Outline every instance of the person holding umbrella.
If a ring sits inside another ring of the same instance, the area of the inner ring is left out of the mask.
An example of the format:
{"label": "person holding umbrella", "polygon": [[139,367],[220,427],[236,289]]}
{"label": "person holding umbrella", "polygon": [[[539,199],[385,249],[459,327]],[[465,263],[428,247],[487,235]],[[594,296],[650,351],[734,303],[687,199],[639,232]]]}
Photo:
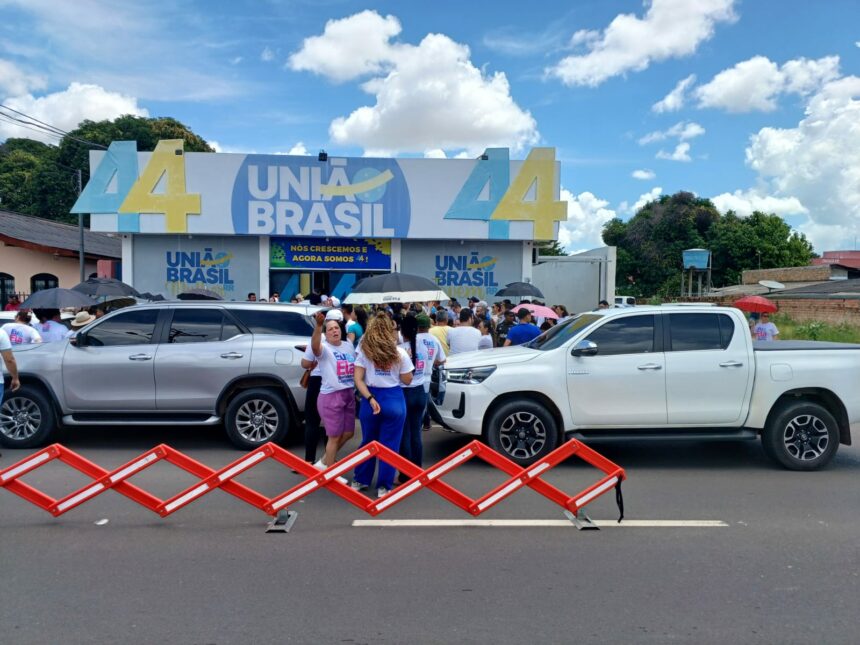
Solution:
{"label": "person holding umbrella", "polygon": [[43,342],[47,343],[60,341],[68,337],[71,333],[61,322],[61,315],[59,309],[46,309],[44,310],[35,310],[34,312],[40,320],[42,324],[36,329],[40,332]]}
{"label": "person holding umbrella", "polygon": [[778,340],[779,331],[775,324],[770,321],[768,312],[761,312],[759,321],[753,329],[753,334],[756,340],[765,341],[773,341]]}
{"label": "person holding umbrella", "polygon": [[[375,439],[395,452],[399,451],[406,415],[406,406],[401,384],[409,385],[412,381],[414,366],[406,352],[398,346],[394,324],[385,313],[378,313],[369,322],[356,355],[354,377],[356,387],[362,398],[359,414],[362,430],[362,447]],[[369,488],[376,466],[376,458],[371,458],[356,467],[352,487],[358,491]],[[377,497],[385,497],[393,487],[395,471],[394,467],[384,462],[380,462],[377,480]]]}

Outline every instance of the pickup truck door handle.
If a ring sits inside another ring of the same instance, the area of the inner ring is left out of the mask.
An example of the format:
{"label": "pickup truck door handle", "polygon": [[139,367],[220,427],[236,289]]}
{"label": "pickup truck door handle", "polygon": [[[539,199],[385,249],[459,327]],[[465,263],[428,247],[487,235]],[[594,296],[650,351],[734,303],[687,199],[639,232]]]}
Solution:
{"label": "pickup truck door handle", "polygon": [[728,362],[719,363],[720,367],[726,367],[730,368],[737,367],[742,367],[744,363],[737,361],[726,361]]}
{"label": "pickup truck door handle", "polygon": [[238,352],[230,352],[226,353],[220,354],[221,358],[228,359],[238,359],[243,357],[243,354]]}
{"label": "pickup truck door handle", "polygon": [[152,359],[152,355],[140,353],[138,354],[129,355],[129,360],[138,361],[147,361]]}
{"label": "pickup truck door handle", "polygon": [[662,365],[654,363],[649,363],[643,365],[637,366],[637,369],[645,371],[646,370],[658,370],[662,369]]}

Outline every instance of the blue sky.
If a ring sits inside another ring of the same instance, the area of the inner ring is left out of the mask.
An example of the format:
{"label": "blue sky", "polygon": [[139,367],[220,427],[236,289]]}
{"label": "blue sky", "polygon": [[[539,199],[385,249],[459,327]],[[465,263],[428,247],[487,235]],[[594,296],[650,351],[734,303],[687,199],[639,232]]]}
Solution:
{"label": "blue sky", "polygon": [[[654,0],[650,1],[362,3],[331,0],[111,3],[101,0],[0,0],[0,99],[5,104],[68,131],[84,118],[103,119],[125,113],[176,117],[224,152],[316,153],[320,148],[337,155],[476,156],[485,146],[507,146],[521,159],[533,145],[554,146],[562,163],[562,195],[570,204],[560,240],[570,251],[598,246],[601,224],[615,215],[627,219],[646,199],[684,189],[714,200],[720,210],[776,212],[809,237],[818,251],[855,247],[860,221],[860,2],[845,0],[814,2],[791,0]],[[40,135],[0,120],[0,138]]]}

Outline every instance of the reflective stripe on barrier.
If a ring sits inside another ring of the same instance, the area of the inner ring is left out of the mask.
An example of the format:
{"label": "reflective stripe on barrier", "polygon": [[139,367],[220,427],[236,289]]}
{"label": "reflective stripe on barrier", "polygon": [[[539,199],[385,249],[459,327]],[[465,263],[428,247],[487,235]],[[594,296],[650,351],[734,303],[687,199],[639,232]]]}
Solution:
{"label": "reflective stripe on barrier", "polygon": [[[522,467],[476,440],[425,470],[377,442],[368,443],[322,472],[276,444],[265,444],[216,471],[163,443],[110,472],[60,444],[54,444],[0,472],[0,487],[13,493],[57,517],[109,490],[114,490],[164,518],[218,488],[270,515],[274,515],[319,489],[325,488],[372,516],[376,516],[425,487],[473,516],[480,515],[523,487],[528,487],[570,512],[575,513],[601,495],[618,486],[626,477],[623,469],[577,440],[570,440],[530,466]],[[382,498],[373,500],[336,479],[372,457],[391,465],[410,479]],[[24,482],[20,478],[56,459],[95,480],[58,501]],[[509,475],[507,480],[478,499],[473,499],[440,479],[475,456]],[[269,458],[305,476],[305,480],[270,499],[233,479]],[[193,475],[200,480],[167,500],[163,500],[126,481],[163,460]],[[542,474],[572,456],[578,457],[603,472],[604,476],[593,485],[571,496],[541,479]]]}

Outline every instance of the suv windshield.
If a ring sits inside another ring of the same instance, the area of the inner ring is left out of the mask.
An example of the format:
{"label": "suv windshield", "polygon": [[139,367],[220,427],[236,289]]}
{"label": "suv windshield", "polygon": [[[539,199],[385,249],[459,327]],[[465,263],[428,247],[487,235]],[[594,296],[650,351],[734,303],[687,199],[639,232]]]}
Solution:
{"label": "suv windshield", "polygon": [[563,345],[581,330],[595,322],[600,320],[602,316],[594,314],[580,314],[553,327],[531,341],[524,344],[524,346],[544,351],[553,350]]}

